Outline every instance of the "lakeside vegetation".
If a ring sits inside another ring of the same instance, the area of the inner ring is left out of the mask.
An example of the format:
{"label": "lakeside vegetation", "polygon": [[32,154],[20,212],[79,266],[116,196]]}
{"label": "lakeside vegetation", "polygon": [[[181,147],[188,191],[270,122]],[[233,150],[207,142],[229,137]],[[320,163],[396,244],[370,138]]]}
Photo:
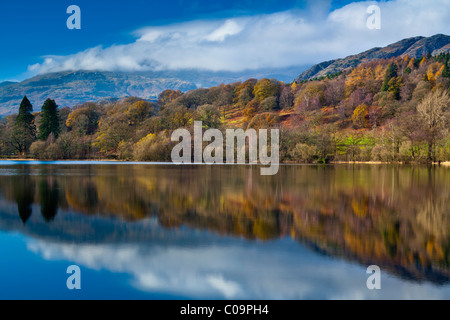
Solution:
{"label": "lakeside vegetation", "polygon": [[156,103],[132,97],[116,101],[88,102],[78,106],[58,108],[54,100],[47,99],[40,112],[34,113],[32,103],[24,96],[18,114],[5,117],[0,124],[0,155],[4,157],[26,157],[44,160],[71,159],[111,159],[149,161],[169,161],[174,143],[170,139],[173,130],[184,127],[193,130],[193,121],[202,121],[205,129],[216,128],[223,130],[231,128],[253,129],[281,128],[280,157],[281,162],[316,163],[326,163],[331,161],[438,162],[450,160],[450,101],[449,88],[450,76],[449,67],[450,53],[433,57],[429,55],[418,59],[406,57],[379,60],[364,63],[350,70],[318,79],[287,84],[273,79],[256,79],[186,92],[167,90],[161,93]]}

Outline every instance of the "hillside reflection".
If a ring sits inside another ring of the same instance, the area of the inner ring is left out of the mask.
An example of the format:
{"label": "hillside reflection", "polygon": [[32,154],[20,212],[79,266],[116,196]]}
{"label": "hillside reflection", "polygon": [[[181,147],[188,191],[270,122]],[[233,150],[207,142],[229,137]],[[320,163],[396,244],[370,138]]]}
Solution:
{"label": "hillside reflection", "polygon": [[[21,166],[1,170],[9,172],[0,176],[0,194],[9,202],[17,204],[17,214],[23,224],[30,229],[29,220],[37,213],[32,210],[33,204],[39,205],[42,217],[46,224],[56,223],[58,216],[69,210],[88,216],[112,217],[131,222],[154,217],[166,228],[188,227],[212,231],[216,233],[266,241],[289,236],[323,253],[368,265],[377,264],[404,278],[444,283],[450,279],[450,233],[450,169],[401,166],[283,166],[276,177],[259,176],[259,168],[227,166],[184,167],[136,165],[62,166],[45,165],[37,167]],[[103,234],[99,232],[95,240],[101,243]],[[62,226],[59,233],[63,234],[67,231]],[[116,241],[121,240],[118,232]]]}

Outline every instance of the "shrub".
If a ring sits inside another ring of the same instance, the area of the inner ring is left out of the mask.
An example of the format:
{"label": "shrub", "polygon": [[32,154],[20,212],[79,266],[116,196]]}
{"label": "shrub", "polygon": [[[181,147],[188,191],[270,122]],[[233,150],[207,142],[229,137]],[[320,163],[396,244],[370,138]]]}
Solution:
{"label": "shrub", "polygon": [[373,148],[371,153],[371,157],[373,161],[379,161],[388,162],[393,160],[392,148],[387,147],[383,145],[378,145]]}
{"label": "shrub", "polygon": [[278,108],[278,102],[276,97],[274,96],[272,96],[267,98],[262,101],[260,106],[262,110],[269,111],[270,111],[274,110]]}
{"label": "shrub", "polygon": [[132,141],[123,141],[119,143],[118,150],[118,155],[119,159],[124,160],[131,160],[133,157],[133,145]]}
{"label": "shrub", "polygon": [[45,158],[49,160],[55,160],[62,159],[62,153],[60,148],[58,144],[57,143],[53,143],[49,145],[48,145],[46,149],[46,151]]}
{"label": "shrub", "polygon": [[272,128],[278,125],[279,121],[279,117],[277,114],[273,113],[263,113],[255,116],[251,121],[248,126],[248,128],[252,128],[256,130]]}
{"label": "shrub", "polygon": [[172,148],[171,147],[172,143],[169,138],[163,134],[157,135],[151,134],[144,138],[134,145],[134,149],[133,156],[135,160],[140,161],[170,161]]}
{"label": "shrub", "polygon": [[300,143],[298,143],[295,147],[293,151],[293,154],[294,158],[297,162],[304,163],[313,163],[316,158],[317,149],[316,146],[311,146],[306,144]]}
{"label": "shrub", "polygon": [[33,143],[32,142],[30,149],[30,153],[32,156],[33,157],[37,159],[45,159],[46,147],[46,142],[38,140]]}

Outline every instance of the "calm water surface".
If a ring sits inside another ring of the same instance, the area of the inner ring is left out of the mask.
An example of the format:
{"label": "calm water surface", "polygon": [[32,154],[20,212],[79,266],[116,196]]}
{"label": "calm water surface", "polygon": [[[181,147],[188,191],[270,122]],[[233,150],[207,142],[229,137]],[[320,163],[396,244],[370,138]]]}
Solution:
{"label": "calm water surface", "polygon": [[[425,298],[450,299],[450,168],[382,165],[282,166],[278,175],[271,177],[261,177],[259,168],[247,166],[186,166],[103,163],[28,163],[0,162],[0,299],[30,298],[49,299],[406,299]],[[81,266],[82,291],[68,291],[66,268],[71,265]],[[378,265],[382,271],[382,290],[370,291],[366,286],[368,265]]]}

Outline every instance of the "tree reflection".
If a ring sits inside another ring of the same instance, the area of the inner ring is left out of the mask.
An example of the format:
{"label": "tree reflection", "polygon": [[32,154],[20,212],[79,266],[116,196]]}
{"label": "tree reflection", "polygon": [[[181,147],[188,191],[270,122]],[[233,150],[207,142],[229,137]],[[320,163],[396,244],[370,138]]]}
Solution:
{"label": "tree reflection", "polygon": [[167,228],[176,228],[183,225],[198,229],[206,229],[222,234],[268,241],[282,237],[291,237],[321,252],[366,264],[378,264],[406,277],[416,279],[450,279],[450,226],[449,211],[450,195],[448,191],[450,172],[448,168],[427,168],[403,166],[283,166],[276,177],[264,177],[259,175],[259,168],[248,166],[137,166],[127,165],[123,166],[95,166],[90,168],[89,174],[58,174],[54,172],[47,177],[17,176],[0,178],[0,190],[5,185],[4,180],[13,179],[13,197],[18,206],[20,216],[24,224],[30,216],[34,193],[38,189],[38,197],[34,200],[40,204],[42,215],[47,222],[53,221],[60,206],[81,214],[118,217],[126,221],[138,221],[154,216]]}
{"label": "tree reflection", "polygon": [[32,214],[32,205],[34,201],[34,195],[35,191],[34,185],[30,176],[26,175],[22,175],[18,176],[12,176],[12,189],[14,200],[17,204],[18,211],[20,218],[24,225],[28,221]]}
{"label": "tree reflection", "polygon": [[49,222],[53,221],[57,214],[58,210],[58,202],[59,196],[58,185],[57,180],[49,183],[46,178],[39,181],[39,195],[41,207],[41,213],[45,220],[45,221]]}

